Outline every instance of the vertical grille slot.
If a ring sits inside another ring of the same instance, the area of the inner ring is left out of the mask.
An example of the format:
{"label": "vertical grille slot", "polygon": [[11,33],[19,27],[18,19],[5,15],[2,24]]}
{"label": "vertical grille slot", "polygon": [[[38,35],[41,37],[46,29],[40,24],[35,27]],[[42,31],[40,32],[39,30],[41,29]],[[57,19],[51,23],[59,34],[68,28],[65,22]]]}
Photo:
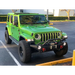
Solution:
{"label": "vertical grille slot", "polygon": [[42,40],[42,33],[41,35],[41,42]]}
{"label": "vertical grille slot", "polygon": [[53,34],[51,32],[51,39],[53,39]]}
{"label": "vertical grille slot", "polygon": [[41,41],[45,41],[50,39],[54,39],[58,38],[58,33],[46,33],[44,34],[40,34],[41,36]]}
{"label": "vertical grille slot", "polygon": [[50,38],[50,32],[49,34],[49,40]]}
{"label": "vertical grille slot", "polygon": [[48,34],[46,32],[46,40],[48,40]]}
{"label": "vertical grille slot", "polygon": [[58,35],[56,32],[56,37],[57,39]]}
{"label": "vertical grille slot", "polygon": [[43,34],[43,38],[45,42],[45,34]]}

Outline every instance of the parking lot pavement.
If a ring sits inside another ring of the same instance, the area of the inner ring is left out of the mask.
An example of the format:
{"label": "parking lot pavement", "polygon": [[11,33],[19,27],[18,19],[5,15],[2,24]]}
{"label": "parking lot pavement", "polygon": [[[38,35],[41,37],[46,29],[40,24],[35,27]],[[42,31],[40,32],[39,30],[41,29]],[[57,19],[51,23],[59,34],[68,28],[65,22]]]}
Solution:
{"label": "parking lot pavement", "polygon": [[59,23],[54,23],[54,25],[53,26],[61,30],[62,32],[63,30],[66,34],[67,32],[68,38],[66,41],[68,42],[68,48],[69,52],[73,52],[73,51],[75,48],[75,22],[60,22],[62,23],[57,22]]}
{"label": "parking lot pavement", "polygon": [[40,53],[36,53],[32,54],[31,61],[28,63],[22,63],[19,58],[18,53],[18,46],[13,43],[11,45],[7,45],[5,42],[4,38],[5,26],[7,24],[0,24],[0,65],[19,65],[17,66],[26,65],[34,65],[38,64],[52,61],[61,59],[65,58],[72,57],[72,53],[75,48],[75,39],[74,41],[75,37],[75,34],[74,36],[75,32],[74,29],[75,31],[75,22],[63,22],[59,23],[61,22],[57,22],[55,23],[54,21],[53,26],[65,32],[66,34],[67,32],[68,38],[66,41],[68,42],[68,53],[62,57],[56,57],[54,53],[55,52],[48,51],[50,52]]}

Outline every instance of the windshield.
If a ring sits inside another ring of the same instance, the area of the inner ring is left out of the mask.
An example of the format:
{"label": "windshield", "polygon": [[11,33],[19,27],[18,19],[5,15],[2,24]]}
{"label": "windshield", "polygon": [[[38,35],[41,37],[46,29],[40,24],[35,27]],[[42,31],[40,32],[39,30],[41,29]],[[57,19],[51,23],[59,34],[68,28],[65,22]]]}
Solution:
{"label": "windshield", "polygon": [[47,23],[47,21],[44,15],[21,15],[20,18],[20,23],[23,24],[42,24]]}

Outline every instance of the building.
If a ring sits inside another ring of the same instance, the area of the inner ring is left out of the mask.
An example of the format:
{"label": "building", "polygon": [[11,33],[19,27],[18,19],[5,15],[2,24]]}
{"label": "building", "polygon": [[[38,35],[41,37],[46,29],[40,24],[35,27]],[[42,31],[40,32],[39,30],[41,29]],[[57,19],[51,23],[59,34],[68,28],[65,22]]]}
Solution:
{"label": "building", "polygon": [[[19,7],[19,10],[17,12],[31,13],[38,13],[43,14],[47,14],[47,7]],[[60,16],[67,16],[67,15],[66,11],[61,11],[61,8],[60,10],[61,7],[49,7],[49,15]],[[0,14],[4,14],[11,13],[12,12],[11,7],[0,7]],[[74,16],[75,14],[74,10],[75,12],[75,6],[70,12],[70,16]]]}

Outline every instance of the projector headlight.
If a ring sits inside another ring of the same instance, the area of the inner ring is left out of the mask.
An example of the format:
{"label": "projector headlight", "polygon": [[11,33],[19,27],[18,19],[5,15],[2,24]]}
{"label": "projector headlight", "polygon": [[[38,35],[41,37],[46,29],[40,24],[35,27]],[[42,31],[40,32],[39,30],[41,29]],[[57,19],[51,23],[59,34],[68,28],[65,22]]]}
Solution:
{"label": "projector headlight", "polygon": [[61,36],[61,33],[58,33],[58,38],[62,37]]}
{"label": "projector headlight", "polygon": [[38,34],[36,34],[35,37],[36,40],[40,40],[41,38],[42,37]]}

